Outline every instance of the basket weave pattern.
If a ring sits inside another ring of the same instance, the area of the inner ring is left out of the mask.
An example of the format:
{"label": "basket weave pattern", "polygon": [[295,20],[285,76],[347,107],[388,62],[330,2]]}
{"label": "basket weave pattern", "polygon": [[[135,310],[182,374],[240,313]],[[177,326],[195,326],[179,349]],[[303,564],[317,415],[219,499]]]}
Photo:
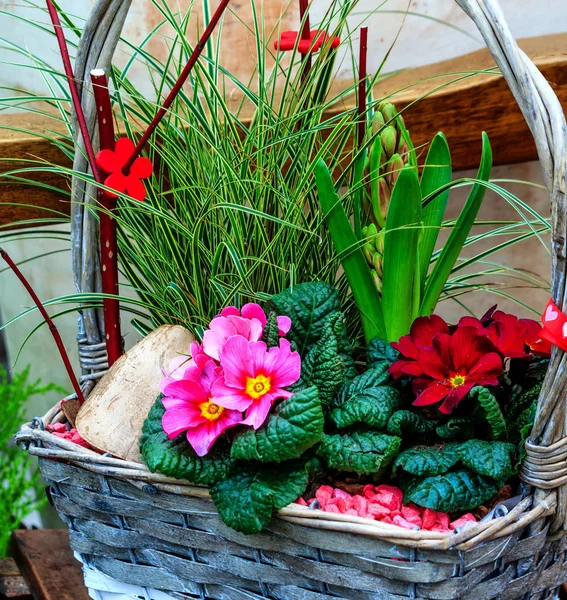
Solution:
{"label": "basket weave pattern", "polygon": [[[565,523],[567,507],[567,432],[565,400],[567,392],[567,357],[555,347],[544,384],[522,474],[522,501],[506,515],[456,533],[410,531],[362,518],[315,511],[294,504],[281,510],[264,533],[247,537],[226,527],[220,520],[205,488],[150,473],[145,466],[104,456],[48,434],[44,427],[64,419],[58,408],[22,427],[16,440],[38,457],[50,500],[69,527],[72,547],[87,566],[121,582],[167,592],[167,598],[195,598],[221,600],[323,600],[341,597],[348,600],[378,600],[412,598],[450,600],[459,598],[547,600],[556,597],[556,588],[567,579]],[[552,267],[553,299],[563,310],[567,310],[567,128],[562,108],[547,82],[514,41],[496,0],[456,0],[477,26],[512,91],[534,136],[552,204]],[[77,76],[80,80],[93,67],[108,68],[132,0],[97,0],[78,49]],[[96,196],[76,180],[73,184],[72,248],[75,279],[79,291],[99,292],[100,278],[97,272],[97,226],[89,211],[82,208],[85,198]],[[90,389],[106,367],[101,348],[100,314],[91,309],[78,319],[84,385]],[[96,128],[91,96],[85,82],[83,100],[92,131]],[[75,161],[76,170],[88,169],[80,150]]]}

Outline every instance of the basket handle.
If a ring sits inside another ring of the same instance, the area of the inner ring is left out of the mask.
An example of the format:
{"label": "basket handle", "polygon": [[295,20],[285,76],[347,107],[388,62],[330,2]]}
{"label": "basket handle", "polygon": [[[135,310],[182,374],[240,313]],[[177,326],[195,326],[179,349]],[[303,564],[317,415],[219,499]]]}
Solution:
{"label": "basket handle", "polygon": [[[552,298],[564,312],[567,308],[566,258],[567,254],[567,129],[565,117],[561,104],[551,87],[532,62],[518,46],[506,23],[498,0],[456,0],[477,26],[511,90],[534,137],[546,185],[550,194],[552,213]],[[566,398],[567,392],[567,355],[554,345],[549,366],[539,398],[535,422],[530,438],[526,443],[527,458],[524,462],[521,475],[523,479],[541,489],[559,489],[559,497],[556,516],[552,528],[564,527],[567,508],[567,476]]]}

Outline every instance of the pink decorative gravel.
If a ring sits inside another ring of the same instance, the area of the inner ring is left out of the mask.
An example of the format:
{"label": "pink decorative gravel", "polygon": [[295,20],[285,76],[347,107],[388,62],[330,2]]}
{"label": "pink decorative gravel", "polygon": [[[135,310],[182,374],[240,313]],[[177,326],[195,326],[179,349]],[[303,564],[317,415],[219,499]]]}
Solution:
{"label": "pink decorative gravel", "polygon": [[51,433],[55,436],[72,442],[76,444],[86,448],[90,448],[89,444],[83,439],[75,428],[70,429],[68,430],[65,424],[61,423],[47,425],[46,430]]}

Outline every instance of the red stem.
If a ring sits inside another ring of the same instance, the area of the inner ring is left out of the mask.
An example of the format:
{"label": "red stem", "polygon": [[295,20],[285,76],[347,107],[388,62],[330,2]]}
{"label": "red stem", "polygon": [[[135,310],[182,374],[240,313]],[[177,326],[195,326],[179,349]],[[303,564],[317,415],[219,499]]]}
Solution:
{"label": "red stem", "polygon": [[68,355],[66,351],[61,337],[55,325],[39,299],[37,295],[28,281],[8,254],[0,246],[0,255],[5,261],[23,285],[31,297],[48,326],[56,344],[80,404],[84,404],[84,398],[78,382],[73,371]]}
{"label": "red stem", "polygon": [[89,162],[95,181],[99,184],[103,183],[100,173],[96,164],[95,156],[86,121],[84,116],[67,46],[61,23],[56,9],[51,0],[46,0],[47,7],[54,29],[58,43],[63,64],[70,91],[80,130]]}
{"label": "red stem", "polygon": [[193,51],[188,61],[174,86],[170,92],[135,148],[131,156],[123,168],[126,173],[131,167],[136,158],[139,156],[146,144],[180,91],[191,72],[212,33],[226,8],[231,0],[222,0],[217,9],[213,15],[211,20]]}
{"label": "red stem", "polygon": [[[311,35],[310,30],[310,20],[308,11],[309,5],[309,0],[299,0],[300,20],[302,24],[301,35],[301,40],[309,40]],[[312,66],[312,59],[311,52],[309,52],[303,56],[304,69],[303,76],[304,80]]]}
{"label": "red stem", "polygon": [[[117,296],[119,291],[118,273],[116,220],[111,216],[116,206],[116,200],[109,197],[104,190],[98,188],[98,200],[105,210],[100,211],[100,238],[102,277],[102,290],[105,295]],[[94,98],[96,103],[100,145],[100,149],[114,150],[115,139],[112,108],[106,74],[102,69],[91,70]],[[103,303],[105,336],[109,368],[122,355],[122,347],[119,301],[115,298],[104,297]]]}
{"label": "red stem", "polygon": [[358,91],[358,112],[359,116],[358,129],[358,140],[359,149],[363,145],[366,132],[367,123],[366,108],[367,82],[367,53],[368,27],[362,27],[360,31],[359,66]]}

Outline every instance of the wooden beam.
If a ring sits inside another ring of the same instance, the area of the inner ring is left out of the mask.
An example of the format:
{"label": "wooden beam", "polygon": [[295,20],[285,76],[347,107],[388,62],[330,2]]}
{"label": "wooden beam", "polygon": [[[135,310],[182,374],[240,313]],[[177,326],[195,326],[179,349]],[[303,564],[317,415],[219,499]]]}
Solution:
{"label": "wooden beam", "polygon": [[[487,131],[492,144],[495,164],[507,164],[538,159],[535,146],[526,124],[502,76],[495,72],[495,65],[488,51],[484,49],[457,58],[422,67],[405,70],[382,80],[374,89],[374,97],[389,99],[402,111],[416,147],[425,147],[437,131],[444,131],[450,144],[455,171],[478,166],[481,146],[481,131]],[[52,163],[69,165],[64,155],[48,142],[22,130],[41,133],[47,130],[60,131],[62,126],[59,121],[34,114],[19,113],[0,116],[0,161],[7,158],[22,159],[34,157]],[[0,225],[47,215],[42,207],[69,213],[68,197],[49,190],[24,186],[12,180],[5,182],[1,179],[1,172],[24,166],[24,163],[0,163]],[[567,108],[567,33],[520,40],[520,47],[530,56],[553,87],[563,105]],[[68,187],[68,183],[48,172],[34,177],[43,183],[57,187]],[[329,111],[326,118],[345,108],[353,108],[355,100],[353,94],[342,105]],[[348,82],[338,81],[335,92],[348,87]],[[12,206],[17,203],[33,204],[35,208]],[[237,107],[239,98],[232,98],[231,106]]]}

